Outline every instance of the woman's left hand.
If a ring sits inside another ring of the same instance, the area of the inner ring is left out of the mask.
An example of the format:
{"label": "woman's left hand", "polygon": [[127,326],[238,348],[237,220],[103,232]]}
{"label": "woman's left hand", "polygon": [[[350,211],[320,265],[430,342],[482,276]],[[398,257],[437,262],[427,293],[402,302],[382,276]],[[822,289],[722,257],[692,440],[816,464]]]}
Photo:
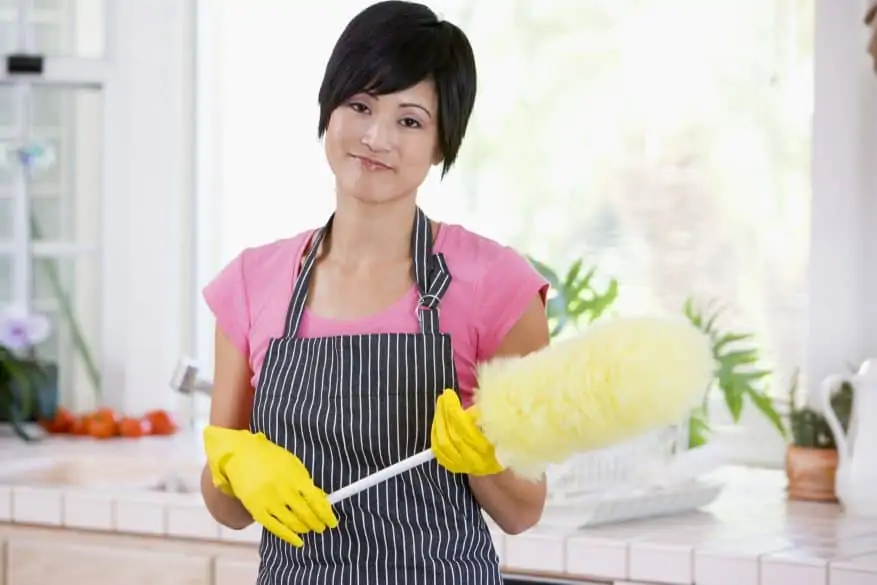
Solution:
{"label": "woman's left hand", "polygon": [[492,475],[502,472],[503,468],[495,457],[494,448],[478,427],[475,414],[472,410],[464,410],[455,391],[447,389],[438,398],[436,411],[431,430],[431,448],[439,464],[453,473],[459,473],[477,476]]}

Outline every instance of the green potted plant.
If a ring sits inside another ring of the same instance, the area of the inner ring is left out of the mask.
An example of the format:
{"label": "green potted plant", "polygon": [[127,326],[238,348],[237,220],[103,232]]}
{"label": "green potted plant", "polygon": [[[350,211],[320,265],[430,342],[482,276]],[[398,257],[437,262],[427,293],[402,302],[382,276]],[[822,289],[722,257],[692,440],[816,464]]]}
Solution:
{"label": "green potted plant", "polygon": [[[822,502],[836,502],[835,485],[835,477],[838,461],[837,448],[833,434],[824,416],[817,410],[807,405],[799,404],[798,388],[799,374],[797,370],[792,376],[788,390],[790,441],[787,447],[785,466],[788,483],[787,490],[789,499]],[[852,409],[854,388],[848,382],[844,382],[831,398],[831,404],[844,431],[848,430]]]}
{"label": "green potted plant", "polygon": [[50,332],[50,322],[42,315],[31,315],[19,310],[10,308],[0,318],[0,422],[8,422],[16,434],[24,440],[34,440],[34,436],[27,432],[26,424],[52,418],[58,405],[58,373],[56,365],[42,360],[36,354],[35,347],[46,339]]}

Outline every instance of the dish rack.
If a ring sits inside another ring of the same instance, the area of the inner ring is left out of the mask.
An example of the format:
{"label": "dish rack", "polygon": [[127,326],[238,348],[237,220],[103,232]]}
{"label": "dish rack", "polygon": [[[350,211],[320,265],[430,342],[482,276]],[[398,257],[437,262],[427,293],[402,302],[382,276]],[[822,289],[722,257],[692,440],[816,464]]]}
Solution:
{"label": "dish rack", "polygon": [[564,463],[550,467],[547,472],[548,496],[544,520],[549,523],[578,526],[588,526],[618,521],[665,515],[693,510],[709,503],[719,495],[720,487],[692,479],[672,485],[654,485],[649,483],[649,473],[671,463],[674,459],[688,450],[688,427],[685,422],[642,435],[626,442],[604,449],[574,456]]}

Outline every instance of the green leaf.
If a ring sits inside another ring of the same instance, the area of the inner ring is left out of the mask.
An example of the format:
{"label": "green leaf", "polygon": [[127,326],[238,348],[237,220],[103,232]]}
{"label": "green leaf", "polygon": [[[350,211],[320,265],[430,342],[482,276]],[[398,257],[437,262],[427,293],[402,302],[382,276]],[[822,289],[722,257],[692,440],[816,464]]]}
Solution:
{"label": "green leaf", "polygon": [[596,270],[592,268],[583,276],[571,282],[567,290],[570,296],[577,296],[586,295],[590,297],[594,297],[599,296],[593,286],[592,282],[596,273]]}
{"label": "green leaf", "polygon": [[574,262],[568,270],[566,277],[562,286],[565,289],[573,289],[577,280],[583,264],[583,260],[579,259]]}
{"label": "green leaf", "polygon": [[559,295],[549,297],[546,303],[546,310],[547,314],[550,319],[563,319],[566,315],[566,303],[564,298]]}
{"label": "green leaf", "polygon": [[28,375],[25,366],[15,359],[7,359],[1,364],[12,379],[9,380],[9,387],[12,399],[10,408],[19,413],[24,421],[32,415],[36,407],[36,398],[34,395],[34,389],[31,378]]}
{"label": "green leaf", "polygon": [[762,379],[772,374],[772,372],[768,370],[758,370],[754,371],[741,373],[737,374],[742,378],[750,382],[754,382]]}
{"label": "green leaf", "polygon": [[592,268],[583,273],[584,261],[580,259],[573,262],[566,271],[563,280],[559,277],[557,271],[532,257],[527,257],[532,265],[549,283],[552,289],[547,303],[547,313],[552,338],[556,337],[567,327],[585,320],[590,323],[600,317],[616,301],[618,294],[618,284],[616,280],[612,280],[605,291],[597,290],[593,283],[597,270]]}
{"label": "green leaf", "polygon": [[749,399],[756,407],[771,423],[781,435],[785,439],[787,436],[787,432],[781,416],[774,406],[773,402],[770,397],[751,388],[746,388],[745,391]]}
{"label": "green leaf", "polygon": [[751,334],[727,333],[726,334],[719,336],[714,345],[715,351],[720,351],[730,344],[752,339],[755,336]]}
{"label": "green leaf", "polygon": [[781,434],[785,434],[782,419],[773,407],[773,403],[765,393],[754,385],[771,374],[771,370],[756,367],[760,360],[760,354],[757,346],[739,347],[740,343],[755,338],[751,333],[723,332],[718,328],[718,320],[723,311],[714,300],[699,308],[692,299],[688,297],[683,306],[683,313],[693,325],[709,336],[712,341],[712,351],[717,362],[716,375],[716,384],[722,393],[730,414],[735,423],[739,422],[746,401],[752,402]]}
{"label": "green leaf", "polygon": [[702,318],[699,312],[695,309],[693,299],[687,297],[683,308],[683,312],[687,319],[698,329],[702,329]]}
{"label": "green leaf", "polygon": [[539,261],[532,257],[528,257],[529,261],[540,274],[544,278],[548,281],[552,289],[559,292],[563,288],[559,277],[556,272],[547,265]]}
{"label": "green leaf", "polygon": [[695,448],[707,444],[711,430],[708,421],[707,412],[703,409],[695,409],[690,415],[688,423],[688,443],[689,448]]}
{"label": "green leaf", "polygon": [[[101,373],[96,361],[93,356],[77,319],[68,293],[63,285],[56,262],[43,263],[43,271],[56,300],[61,314],[66,322],[72,339],[73,346],[80,358],[96,396],[100,397],[102,393]],[[41,240],[43,231],[39,221],[35,214],[31,213],[30,219],[31,234],[35,240]]]}
{"label": "green leaf", "polygon": [[29,419],[36,408],[37,402],[31,381],[27,374],[23,365],[11,354],[7,354],[0,363],[0,368],[3,372],[3,382],[0,387],[3,391],[0,398],[9,422],[15,434],[24,440],[29,442],[35,440],[25,429],[25,421]]}
{"label": "green leaf", "polygon": [[715,326],[718,319],[720,315],[720,311],[717,311],[710,316],[706,318],[706,322],[704,325],[704,331],[711,334],[715,332]]}
{"label": "green leaf", "polygon": [[743,399],[744,391],[733,382],[723,387],[722,388],[724,395],[725,401],[734,422],[738,424],[743,408]]}
{"label": "green leaf", "polygon": [[758,352],[754,349],[749,349],[745,350],[739,350],[719,355],[722,366],[731,369],[741,365],[750,365],[758,362]]}
{"label": "green leaf", "polygon": [[593,306],[593,309],[588,322],[592,322],[600,317],[614,304],[618,297],[619,291],[617,279],[612,279],[603,295],[597,298]]}

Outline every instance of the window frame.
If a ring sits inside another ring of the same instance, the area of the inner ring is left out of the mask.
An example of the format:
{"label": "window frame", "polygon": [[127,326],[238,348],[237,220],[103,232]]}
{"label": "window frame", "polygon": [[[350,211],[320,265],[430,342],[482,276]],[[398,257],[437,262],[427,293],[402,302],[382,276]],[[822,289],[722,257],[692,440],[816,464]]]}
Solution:
{"label": "window frame", "polygon": [[[24,175],[20,173],[14,185],[12,199],[16,205],[12,222],[12,240],[0,244],[0,253],[10,257],[12,269],[12,303],[22,306],[30,306],[31,310],[40,311],[48,308],[33,300],[33,260],[94,259],[99,265],[102,261],[102,238],[97,244],[72,242],[47,242],[34,240],[31,231],[29,218],[33,201]],[[10,75],[6,70],[5,64],[0,70],[0,87],[11,90],[18,103],[18,131],[14,134],[22,137],[31,127],[29,100],[34,89],[47,87],[72,90],[96,90],[103,94],[111,75],[111,69],[106,55],[110,52],[109,39],[105,39],[103,58],[48,56],[44,58],[43,71],[40,75]],[[19,52],[34,53],[33,40],[26,25],[33,11],[26,2],[18,9]],[[73,388],[73,396],[67,397],[79,403],[83,395],[94,393],[92,387],[84,388]],[[62,190],[68,188],[64,179],[59,179],[58,187]],[[107,326],[102,315],[98,314],[100,328]],[[96,354],[102,355],[103,347],[91,347]],[[98,334],[103,337],[102,329]]]}

